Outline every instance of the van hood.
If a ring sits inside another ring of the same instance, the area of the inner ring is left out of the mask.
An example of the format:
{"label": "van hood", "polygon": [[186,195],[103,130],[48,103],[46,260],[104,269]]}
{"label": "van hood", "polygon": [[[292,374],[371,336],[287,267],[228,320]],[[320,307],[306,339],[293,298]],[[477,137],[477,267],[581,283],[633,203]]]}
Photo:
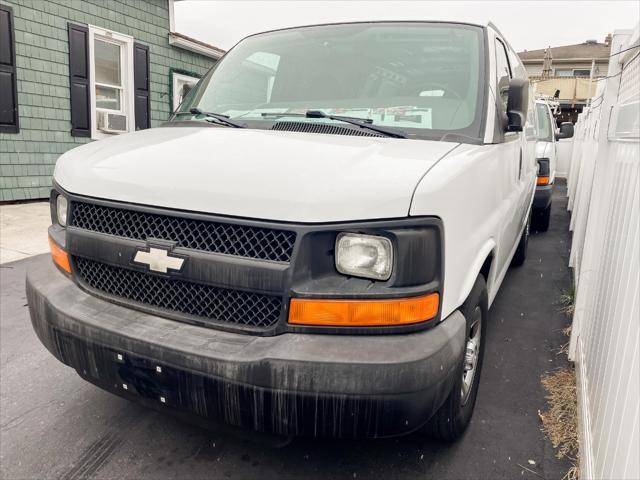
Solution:
{"label": "van hood", "polygon": [[407,216],[415,187],[426,172],[458,144],[449,142],[370,137],[329,135],[205,126],[175,126],[156,128],[89,143],[59,157],[54,174],[55,182],[70,193],[105,199],[200,212],[258,219],[309,223],[403,217]]}

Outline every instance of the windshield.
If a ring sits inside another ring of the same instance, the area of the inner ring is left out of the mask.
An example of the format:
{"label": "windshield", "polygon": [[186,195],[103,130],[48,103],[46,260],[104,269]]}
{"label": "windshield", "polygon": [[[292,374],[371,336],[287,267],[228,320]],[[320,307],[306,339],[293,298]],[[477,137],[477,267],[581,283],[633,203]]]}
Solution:
{"label": "windshield", "polygon": [[538,140],[548,141],[552,141],[552,137],[553,129],[551,123],[547,106],[543,104],[537,103],[536,106],[537,111],[538,129]]}
{"label": "windshield", "polygon": [[[303,115],[311,110],[331,115],[367,119],[371,125],[394,128],[409,137],[439,138],[448,133],[456,133],[479,139],[481,135],[484,75],[483,37],[481,28],[462,24],[430,23],[363,23],[307,27],[266,33],[246,38],[233,48],[202,80],[181,105],[173,120],[186,120],[192,108],[223,114],[234,120],[242,120],[250,128],[272,128],[276,122],[289,121],[340,124],[339,120],[324,118],[307,118]],[[194,115],[190,119],[204,120]]]}

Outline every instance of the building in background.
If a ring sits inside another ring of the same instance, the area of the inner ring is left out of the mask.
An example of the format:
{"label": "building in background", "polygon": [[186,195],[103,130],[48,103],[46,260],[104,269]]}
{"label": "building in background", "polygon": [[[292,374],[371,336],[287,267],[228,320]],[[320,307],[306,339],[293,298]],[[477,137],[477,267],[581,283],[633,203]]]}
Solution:
{"label": "building in background", "polygon": [[571,121],[575,123],[577,116],[590,99],[594,96],[598,80],[607,75],[611,43],[611,35],[607,35],[603,43],[599,43],[595,40],[588,40],[584,43],[522,52],[518,54],[522,60],[537,93],[543,95],[557,98],[560,103],[559,113],[556,118],[558,124],[565,121]]}
{"label": "building in background", "polygon": [[100,0],[0,0],[0,201],[48,198],[54,165],[60,154],[83,143],[158,125],[167,119],[186,93],[224,52],[219,49],[174,31],[173,0],[111,0],[107,2]]}

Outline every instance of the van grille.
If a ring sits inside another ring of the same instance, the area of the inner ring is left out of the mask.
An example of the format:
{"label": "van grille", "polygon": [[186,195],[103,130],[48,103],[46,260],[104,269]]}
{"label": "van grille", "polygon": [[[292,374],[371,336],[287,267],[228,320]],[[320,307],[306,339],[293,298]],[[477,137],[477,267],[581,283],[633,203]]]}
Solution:
{"label": "van grille", "polygon": [[185,319],[185,315],[203,323],[212,322],[264,329],[275,325],[279,318],[282,305],[282,297],[214,287],[173,278],[157,276],[148,273],[114,266],[80,257],[75,257],[76,272],[84,284],[90,288],[111,296],[116,300],[121,299],[141,305],[160,309],[167,313],[180,314],[180,319]]}
{"label": "van grille", "polygon": [[151,213],[74,201],[71,206],[71,216],[70,225],[86,230],[145,241],[150,238],[177,242],[177,246],[186,248],[243,257],[281,262],[290,262],[297,233],[290,231],[187,218],[170,215]]}

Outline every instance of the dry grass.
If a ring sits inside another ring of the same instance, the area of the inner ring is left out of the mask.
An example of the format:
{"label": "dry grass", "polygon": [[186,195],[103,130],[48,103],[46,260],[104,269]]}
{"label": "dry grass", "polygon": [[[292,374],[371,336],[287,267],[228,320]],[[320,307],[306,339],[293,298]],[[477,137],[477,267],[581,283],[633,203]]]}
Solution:
{"label": "dry grass", "polygon": [[576,464],[578,455],[577,401],[575,371],[570,367],[566,367],[544,376],[541,381],[547,393],[546,398],[549,406],[548,410],[539,414],[543,425],[542,429],[551,441],[553,446],[557,450],[556,457],[561,458],[566,457],[575,463],[564,478],[574,480],[580,477]]}
{"label": "dry grass", "polygon": [[559,301],[560,306],[559,311],[563,313],[568,316],[573,316],[575,308],[575,293],[573,289],[562,292],[560,296]]}
{"label": "dry grass", "polygon": [[[544,412],[538,412],[542,423],[542,430],[551,441],[553,446],[557,451],[555,455],[559,458],[567,458],[572,461],[572,466],[561,480],[579,480],[580,474],[578,463],[579,450],[578,437],[578,431],[576,379],[573,367],[565,367],[543,376],[541,382],[547,393],[546,398],[549,408]],[[575,293],[572,289],[563,292],[559,299],[559,311],[570,317],[574,315],[575,305]],[[569,340],[558,348],[557,354],[568,354]],[[571,336],[572,325],[562,328],[562,333],[567,337]]]}
{"label": "dry grass", "polygon": [[[568,356],[569,350],[570,341],[567,341],[561,345],[557,352],[557,355],[563,354],[567,354]],[[572,325],[570,325],[562,329],[562,333],[567,337],[571,336]]]}
{"label": "dry grass", "polygon": [[579,467],[574,464],[568,471],[565,475],[562,480],[579,480],[580,478],[580,472]]}

